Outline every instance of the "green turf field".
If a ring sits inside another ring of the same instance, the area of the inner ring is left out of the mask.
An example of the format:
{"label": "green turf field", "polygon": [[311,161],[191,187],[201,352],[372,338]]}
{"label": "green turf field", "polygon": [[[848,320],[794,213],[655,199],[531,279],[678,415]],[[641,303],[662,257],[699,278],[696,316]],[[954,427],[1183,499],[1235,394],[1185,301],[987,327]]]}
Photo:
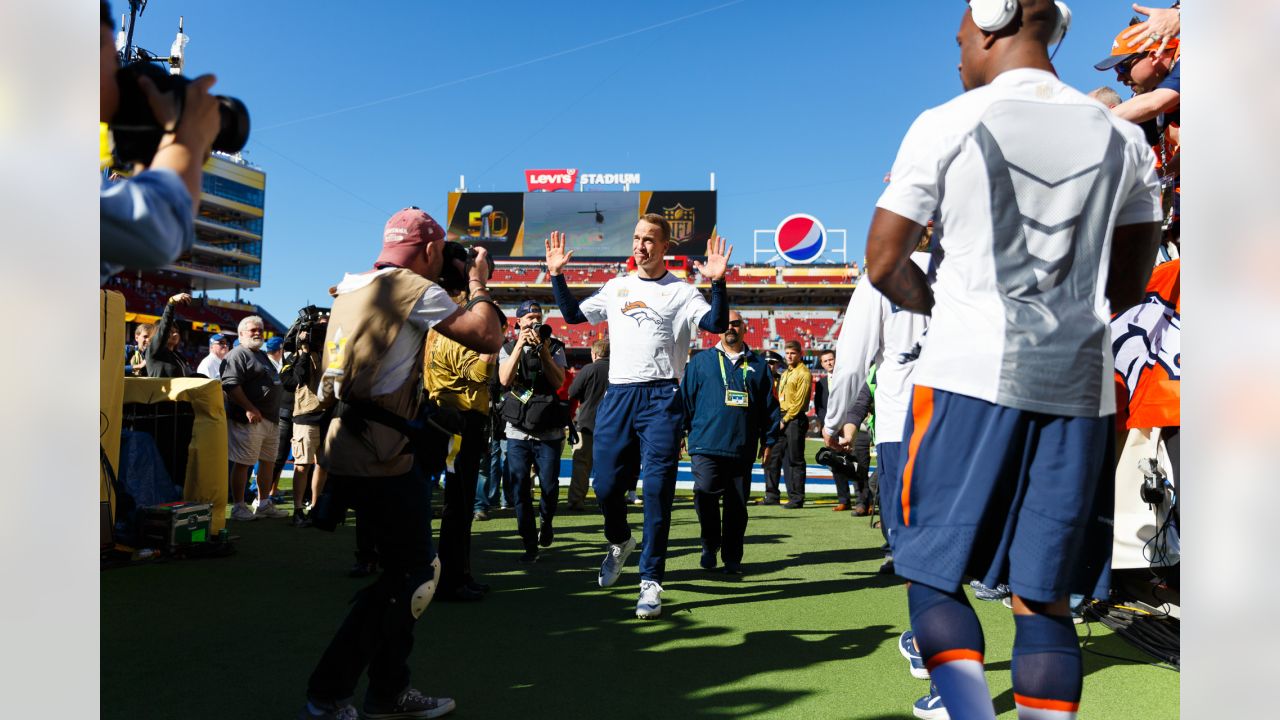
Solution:
{"label": "green turf field", "polygon": [[[904,587],[894,578],[878,575],[881,535],[866,522],[818,503],[796,511],[751,507],[744,577],[734,578],[698,569],[697,522],[688,496],[676,498],[662,618],[647,622],[634,618],[637,552],[616,587],[600,590],[595,579],[603,549],[599,514],[561,514],[555,543],[533,567],[518,565],[519,543],[510,511],[475,526],[474,565],[478,576],[495,588],[484,601],[472,604],[433,603],[419,624],[412,661],[416,687],[457,698],[456,718],[904,718],[914,700],[927,692],[927,681],[912,679],[894,643],[907,622]],[[355,537],[349,525],[332,534],[290,528],[286,519],[229,525],[238,540],[238,555],[226,559],[151,563],[101,573],[101,701],[103,718],[230,718],[241,720],[292,718],[302,701],[306,678],[362,581],[347,579]],[[1179,677],[1176,672],[1085,653],[1085,694],[1080,717],[1166,720],[1179,714]],[[1014,717],[1009,671],[1012,625],[1008,610],[998,603],[975,603],[986,630],[988,677],[1001,719]],[[1077,628],[1094,634],[1086,648],[1136,659],[1137,653],[1097,624]]]}

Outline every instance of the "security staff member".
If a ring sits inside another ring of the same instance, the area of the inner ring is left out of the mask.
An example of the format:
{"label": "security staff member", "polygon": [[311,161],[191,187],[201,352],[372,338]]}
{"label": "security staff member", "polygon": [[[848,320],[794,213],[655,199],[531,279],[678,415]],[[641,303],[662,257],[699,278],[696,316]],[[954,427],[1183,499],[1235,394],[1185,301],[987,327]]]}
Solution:
{"label": "security staff member", "polygon": [[[559,494],[560,459],[569,418],[567,405],[555,393],[564,383],[566,363],[564,344],[550,335],[550,327],[543,324],[543,310],[537,302],[524,300],[517,310],[519,332],[516,339],[505,344],[499,358],[499,379],[505,389],[501,409],[502,418],[507,422],[507,472],[515,488],[517,525],[525,550],[520,560],[524,562],[536,562],[539,547],[549,547],[553,540],[554,531],[552,526]],[[536,532],[532,507],[531,470],[536,461],[541,491],[539,507],[540,530]]]}
{"label": "security staff member", "polygon": [[[688,448],[694,477],[694,502],[701,528],[702,548],[701,567],[710,571],[717,566],[717,552],[723,560],[725,573],[736,574],[740,572],[747,519],[747,503],[754,459],[758,456],[766,461],[780,434],[781,414],[772,390],[772,379],[764,358],[747,347],[743,341],[747,329],[745,319],[736,311],[730,313],[728,327],[715,348],[700,353],[690,360],[681,386]],[[720,501],[724,497],[722,526]]]}
{"label": "security staff member", "polygon": [[[432,329],[480,352],[496,352],[502,340],[495,309],[485,302],[461,309],[435,281],[446,268],[445,232],[430,216],[415,207],[396,212],[384,229],[382,250],[372,270],[346,276],[332,291],[334,299],[324,351],[319,398],[335,411],[317,462],[328,472],[322,503],[356,508],[368,522],[384,570],[372,584],[359,593],[308,682],[308,702],[299,717],[324,718],[353,717],[358,713],[350,702],[361,674],[368,668],[369,679],[363,714],[370,717],[436,717],[454,709],[453,699],[428,697],[410,687],[409,657],[414,624],[432,598],[440,564],[432,547],[430,489],[415,460],[404,422],[416,416],[421,396],[423,349],[427,331]],[[464,270],[461,261],[450,261],[452,273],[465,272],[471,296],[486,299],[490,264],[482,248]],[[312,522],[329,524],[334,519],[316,511]]]}

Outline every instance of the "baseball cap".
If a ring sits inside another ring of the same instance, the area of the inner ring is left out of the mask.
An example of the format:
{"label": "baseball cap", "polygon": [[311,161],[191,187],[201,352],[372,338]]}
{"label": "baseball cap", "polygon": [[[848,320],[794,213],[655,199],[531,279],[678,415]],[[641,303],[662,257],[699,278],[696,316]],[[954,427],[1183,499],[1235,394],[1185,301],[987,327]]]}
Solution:
{"label": "baseball cap", "polygon": [[417,207],[410,207],[397,212],[387,222],[384,228],[382,249],[374,266],[387,265],[408,266],[428,243],[434,240],[444,240],[445,232],[432,217]]}
{"label": "baseball cap", "polygon": [[766,361],[772,363],[783,363],[785,362],[783,357],[775,351],[770,350],[765,353],[766,357]]}
{"label": "baseball cap", "polygon": [[[1109,56],[1101,61],[1095,64],[1095,68],[1100,71],[1107,71],[1130,59],[1148,52],[1152,52],[1159,47],[1159,42],[1154,43],[1146,52],[1139,52],[1139,48],[1146,41],[1138,42],[1137,37],[1125,39],[1120,36],[1129,30],[1130,26],[1119,32],[1113,41]],[[1167,43],[1166,50],[1179,48],[1180,43],[1178,38],[1172,38]]]}
{"label": "baseball cap", "polygon": [[533,300],[524,300],[519,306],[517,312],[516,317],[521,318],[531,313],[542,313],[543,311],[539,303]]}
{"label": "baseball cap", "polygon": [[209,344],[230,343],[232,339],[230,335],[222,333],[217,333],[210,336],[209,340]]}
{"label": "baseball cap", "polygon": [[268,339],[264,344],[265,351],[274,352],[280,349],[283,345],[283,339],[277,336]]}

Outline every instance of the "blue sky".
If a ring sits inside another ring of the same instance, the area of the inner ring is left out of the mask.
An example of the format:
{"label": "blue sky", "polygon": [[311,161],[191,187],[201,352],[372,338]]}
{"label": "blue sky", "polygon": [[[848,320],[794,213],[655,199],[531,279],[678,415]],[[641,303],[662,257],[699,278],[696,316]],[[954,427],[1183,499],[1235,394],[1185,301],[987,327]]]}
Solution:
{"label": "blue sky", "polygon": [[[705,189],[716,172],[719,231],[735,245],[734,262],[749,261],[752,229],[773,227],[791,212],[811,212],[830,229],[847,228],[850,258],[861,258],[869,218],[900,140],[915,115],[960,93],[954,35],[965,5],[959,0],[892,2],[876,0],[700,0],[685,2],[308,2],[151,0],[137,27],[135,43],[164,55],[182,14],[189,37],[187,74],[217,73],[216,92],[242,98],[255,124],[245,156],[268,171],[262,288],[243,295],[286,321],[307,301],[327,304],[326,290],[346,272],[368,269],[378,250],[382,225],[396,209],[416,204],[443,221],[447,194],[464,174],[470,190],[523,191],[525,168],[579,168],[585,172],[640,172],[645,189]],[[1064,80],[1085,91],[1116,80],[1091,68],[1132,14],[1127,2],[1076,0],[1073,27],[1054,62]],[[127,3],[114,0],[117,17]]]}

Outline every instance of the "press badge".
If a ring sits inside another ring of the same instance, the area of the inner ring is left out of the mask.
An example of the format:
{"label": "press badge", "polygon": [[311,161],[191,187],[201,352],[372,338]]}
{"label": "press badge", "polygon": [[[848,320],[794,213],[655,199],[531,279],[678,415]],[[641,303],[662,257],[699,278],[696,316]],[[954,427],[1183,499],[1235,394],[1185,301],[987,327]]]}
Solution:
{"label": "press badge", "polygon": [[748,407],[748,393],[745,391],[726,389],[725,404],[731,407]]}
{"label": "press badge", "polygon": [[511,391],[510,394],[522,404],[527,404],[533,394],[532,388],[528,388],[520,392]]}

